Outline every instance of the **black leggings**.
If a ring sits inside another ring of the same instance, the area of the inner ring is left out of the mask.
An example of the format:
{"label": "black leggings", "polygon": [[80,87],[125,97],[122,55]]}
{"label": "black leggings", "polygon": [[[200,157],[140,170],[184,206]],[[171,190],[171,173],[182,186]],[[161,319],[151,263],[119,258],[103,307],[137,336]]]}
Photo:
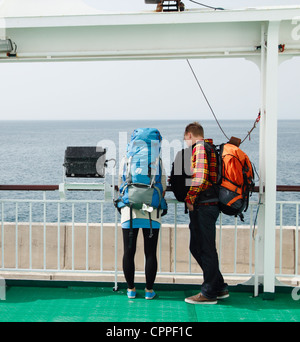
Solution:
{"label": "black leggings", "polygon": [[[153,235],[150,239],[150,229],[146,228],[143,228],[144,244],[144,250],[146,261],[145,268],[146,284],[146,288],[152,291],[154,282],[156,277],[157,269],[157,258],[156,254],[158,241],[159,229],[153,229]],[[133,289],[135,287],[134,283],[135,267],[134,259],[136,251],[136,245],[139,229],[133,228],[133,237],[130,245],[130,236],[129,238],[130,229],[122,229],[123,233],[124,250],[123,263],[123,270],[129,289]]]}

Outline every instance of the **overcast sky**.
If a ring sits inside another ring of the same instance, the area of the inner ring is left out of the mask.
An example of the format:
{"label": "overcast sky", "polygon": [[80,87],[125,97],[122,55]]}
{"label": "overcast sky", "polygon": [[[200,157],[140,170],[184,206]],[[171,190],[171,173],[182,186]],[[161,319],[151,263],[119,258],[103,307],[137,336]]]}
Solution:
{"label": "overcast sky", "polygon": [[[0,86],[1,105],[0,120],[55,119],[96,119],[196,119],[201,120],[212,118],[185,60],[180,61],[137,61],[115,62],[48,63],[0,64],[1,79]],[[221,60],[195,60],[191,61],[214,110],[220,119],[255,119],[260,105],[260,77],[258,68],[251,62],[241,59],[223,59]],[[300,58],[294,58],[280,65],[279,119],[300,119]],[[154,9],[156,5],[146,5],[143,0],[82,0],[87,4],[106,11],[121,12],[148,10]],[[283,0],[202,0],[206,5],[228,8],[234,8],[285,5],[299,5],[299,1]],[[188,0],[183,0],[187,8],[202,8]]]}

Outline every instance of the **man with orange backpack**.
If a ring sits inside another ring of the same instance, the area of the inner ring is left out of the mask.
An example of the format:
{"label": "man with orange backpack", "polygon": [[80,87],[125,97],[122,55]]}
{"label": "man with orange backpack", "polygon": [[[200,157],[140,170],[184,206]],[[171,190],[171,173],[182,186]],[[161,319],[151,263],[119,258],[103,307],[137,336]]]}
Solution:
{"label": "man with orange backpack", "polygon": [[195,122],[188,125],[185,130],[184,138],[188,146],[192,146],[191,170],[192,174],[190,187],[186,197],[185,202],[189,211],[190,221],[190,251],[203,271],[204,282],[201,287],[201,292],[194,296],[185,299],[186,302],[192,304],[216,304],[217,300],[229,297],[227,286],[219,269],[219,265],[218,256],[216,248],[216,222],[218,218],[220,210],[218,204],[219,200],[218,187],[214,186],[218,180],[218,170],[217,155],[211,140],[204,140],[204,129],[199,123]]}

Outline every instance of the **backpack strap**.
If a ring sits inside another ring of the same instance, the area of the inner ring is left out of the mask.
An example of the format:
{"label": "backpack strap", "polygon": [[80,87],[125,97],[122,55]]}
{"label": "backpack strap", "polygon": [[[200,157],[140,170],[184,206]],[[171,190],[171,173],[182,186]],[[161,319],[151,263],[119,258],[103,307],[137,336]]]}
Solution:
{"label": "backpack strap", "polygon": [[211,179],[210,169],[211,165],[211,149],[210,145],[208,148],[208,143],[204,142],[204,146],[207,157],[208,167],[208,168],[209,181],[212,185],[213,183]]}
{"label": "backpack strap", "polygon": [[189,210],[188,212],[188,208],[186,202],[184,202],[185,206],[184,210],[185,214],[188,214]]}
{"label": "backpack strap", "polygon": [[[157,170],[160,166],[160,160],[161,160],[159,156],[156,159],[154,166],[155,164],[155,171],[153,175],[151,173],[150,177],[151,181],[150,183],[150,187],[154,186],[152,185],[155,184],[155,180],[157,172]],[[152,180],[151,178],[152,176]]]}
{"label": "backpack strap", "polygon": [[126,160],[126,182],[127,184],[131,184],[132,182],[131,168],[132,156],[127,160],[127,157]]}
{"label": "backpack strap", "polygon": [[133,215],[132,216],[133,210],[133,206],[131,203],[130,208],[130,224],[129,239],[129,249],[133,248],[132,247],[133,241]]}
{"label": "backpack strap", "polygon": [[[212,150],[214,153],[216,158],[217,166],[217,172],[219,173],[218,157],[217,156],[218,152],[216,148],[213,148],[213,146],[207,142],[204,142],[204,146],[205,150],[207,156],[208,170],[209,181],[211,184],[217,197],[219,196],[219,190],[217,184],[212,181],[211,174],[211,156]],[[217,183],[218,181],[218,175],[217,177]]]}
{"label": "backpack strap", "polygon": [[152,238],[153,236],[153,230],[152,223],[151,214],[152,213],[148,212],[150,225],[150,233],[149,238]]}

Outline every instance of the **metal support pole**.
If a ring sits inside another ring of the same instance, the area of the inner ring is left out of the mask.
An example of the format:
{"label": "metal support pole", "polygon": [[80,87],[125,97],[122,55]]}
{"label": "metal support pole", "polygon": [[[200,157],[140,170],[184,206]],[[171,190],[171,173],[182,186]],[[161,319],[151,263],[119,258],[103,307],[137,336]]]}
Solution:
{"label": "metal support pole", "polygon": [[278,67],[279,63],[278,48],[280,21],[269,22],[267,41],[266,77],[265,82],[266,109],[265,122],[264,161],[265,183],[264,223],[264,299],[273,299],[275,292],[275,250],[276,216],[276,187],[277,165],[277,127],[278,105]]}
{"label": "metal support pole", "polygon": [[255,237],[255,265],[254,288],[254,296],[258,296],[259,292],[259,283],[263,283],[262,277],[264,269],[264,236],[265,212],[264,208],[265,196],[264,192],[265,180],[265,131],[266,104],[265,91],[266,69],[266,25],[263,23],[261,27],[261,58],[260,62],[261,80],[261,110],[260,133],[259,156],[259,197],[261,204],[258,214],[258,229],[257,233]]}

